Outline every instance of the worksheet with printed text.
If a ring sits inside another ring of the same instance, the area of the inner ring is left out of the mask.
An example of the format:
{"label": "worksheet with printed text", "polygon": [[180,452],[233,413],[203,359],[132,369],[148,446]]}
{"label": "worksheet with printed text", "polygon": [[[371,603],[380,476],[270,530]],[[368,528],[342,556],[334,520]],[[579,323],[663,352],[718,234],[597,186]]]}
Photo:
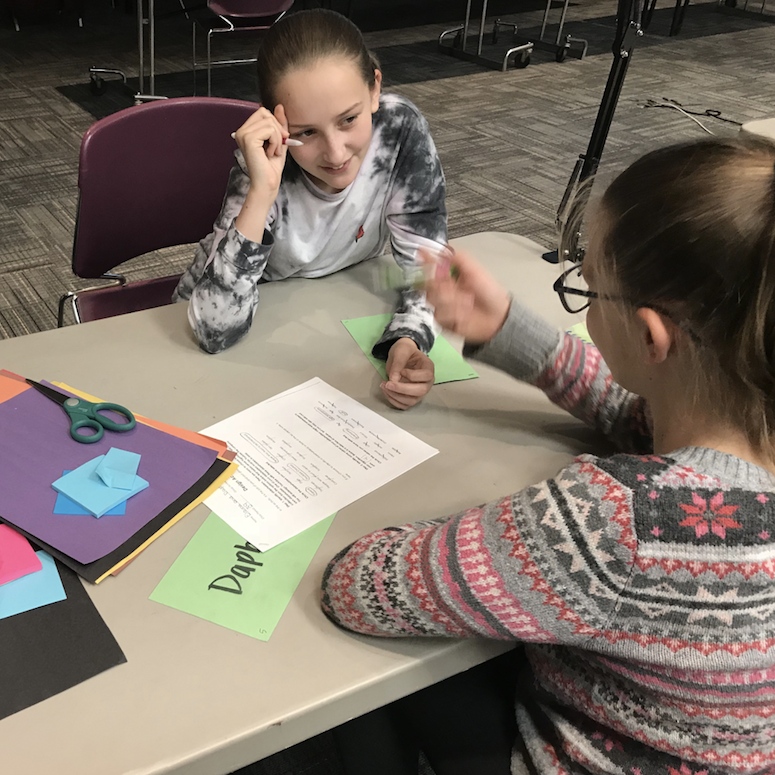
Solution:
{"label": "worksheet with printed text", "polygon": [[265,551],[295,535],[435,455],[438,451],[318,378],[315,378],[203,430],[204,434],[223,440],[237,453],[238,471],[206,501],[207,506],[236,531],[260,550]]}

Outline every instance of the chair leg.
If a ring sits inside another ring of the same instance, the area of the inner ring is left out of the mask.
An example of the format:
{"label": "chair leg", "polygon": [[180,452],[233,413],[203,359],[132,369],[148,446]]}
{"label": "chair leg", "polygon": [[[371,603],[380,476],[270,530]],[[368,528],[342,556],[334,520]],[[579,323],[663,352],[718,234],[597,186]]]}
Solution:
{"label": "chair leg", "polygon": [[207,96],[211,98],[211,41],[212,31],[208,29],[207,38]]}
{"label": "chair leg", "polygon": [[197,96],[197,82],[196,59],[196,22],[192,22],[192,62],[193,84],[193,96]]}
{"label": "chair leg", "polygon": [[73,317],[76,324],[80,324],[81,320],[77,305],[77,292],[71,291],[61,296],[59,301],[57,319],[57,327],[61,329],[64,325],[65,307],[69,300]]}

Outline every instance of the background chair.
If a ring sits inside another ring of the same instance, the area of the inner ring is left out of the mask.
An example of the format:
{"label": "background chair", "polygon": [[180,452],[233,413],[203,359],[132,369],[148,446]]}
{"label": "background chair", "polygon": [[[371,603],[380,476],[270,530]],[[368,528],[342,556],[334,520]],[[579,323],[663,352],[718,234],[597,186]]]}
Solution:
{"label": "background chair", "polygon": [[280,19],[293,4],[294,0],[207,0],[207,14],[198,16],[192,26],[192,62],[194,77],[194,93],[196,93],[196,76],[198,63],[196,59],[196,33],[197,23],[206,29],[206,49],[207,95],[211,96],[211,72],[212,66],[255,63],[257,58],[237,59],[211,60],[211,48],[212,36],[219,33],[234,34],[240,36],[254,36],[264,32]]}
{"label": "background chair", "polygon": [[236,144],[230,136],[259,106],[254,103],[228,99],[187,97],[158,101],[122,110],[91,125],[82,139],[79,162],[79,198],[71,269],[78,277],[115,280],[113,284],[71,292],[60,298],[57,324],[62,327],[66,305],[70,301],[76,322],[84,322],[168,304],[180,274],[128,283],[124,277],[110,271],[123,262],[161,248],[197,242],[210,232],[221,207]]}

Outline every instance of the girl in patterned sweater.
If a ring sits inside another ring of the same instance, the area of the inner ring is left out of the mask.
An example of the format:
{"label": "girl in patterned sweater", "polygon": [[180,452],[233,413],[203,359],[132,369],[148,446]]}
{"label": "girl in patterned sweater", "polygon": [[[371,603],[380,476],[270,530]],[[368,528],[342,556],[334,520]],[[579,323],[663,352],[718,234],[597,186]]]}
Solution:
{"label": "girl in patterned sweater", "polygon": [[[445,179],[427,123],[413,103],[397,95],[380,95],[382,76],[358,29],[342,15],[321,9],[293,13],[273,26],[261,44],[258,70],[263,106],[236,133],[238,150],[222,208],[211,234],[200,242],[194,260],[177,287],[173,300],[189,300],[189,320],[202,348],[214,354],[231,346],[248,332],[258,308],[259,283],[293,277],[320,277],[381,254],[389,238],[395,259],[403,270],[415,268],[418,247],[437,249],[446,242]],[[433,364],[427,356],[434,340],[433,317],[421,291],[405,290],[397,310],[373,352],[387,362],[389,381],[381,386],[389,402],[402,409],[416,403],[433,386]],[[303,144],[289,149],[284,143],[288,137]]]}
{"label": "girl in patterned sweater", "polygon": [[[425,749],[436,773],[488,773],[700,775],[775,773],[775,178],[775,147],[765,140],[743,137],[677,146],[650,153],[622,173],[607,190],[590,225],[588,249],[582,263],[569,268],[554,286],[571,312],[588,305],[587,325],[596,347],[559,332],[514,300],[469,257],[455,256],[456,278],[442,271],[427,289],[439,323],[466,338],[466,353],[539,387],[556,403],[606,435],[622,451],[610,457],[582,455],[554,477],[499,500],[443,519],[388,528],[358,540],[332,560],[323,580],[323,608],[334,622],[353,631],[379,636],[486,637],[525,643],[526,662],[501,701],[494,688],[505,676],[476,669],[454,680],[485,688],[493,732],[488,740],[456,731],[445,747]],[[465,716],[468,695],[434,706],[425,690],[383,712],[391,723],[414,722],[414,730],[395,736],[405,750],[387,766],[359,769],[356,755],[347,760],[348,772],[411,772],[411,751],[440,717]]]}

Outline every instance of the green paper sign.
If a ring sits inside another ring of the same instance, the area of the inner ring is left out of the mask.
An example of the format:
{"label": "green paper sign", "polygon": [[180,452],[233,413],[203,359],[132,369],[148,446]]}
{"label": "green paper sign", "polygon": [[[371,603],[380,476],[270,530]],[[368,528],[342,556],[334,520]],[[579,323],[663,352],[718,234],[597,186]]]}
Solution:
{"label": "green paper sign", "polygon": [[266,552],[260,552],[212,512],[190,541],[150,596],[152,600],[260,640],[268,641],[333,520],[333,515],[312,526],[305,531]]}
{"label": "green paper sign", "polygon": [[585,323],[578,323],[568,329],[568,333],[574,335],[586,343],[590,344],[594,344],[594,343],[589,334],[587,327]]}
{"label": "green paper sign", "polygon": [[[479,376],[450,344],[444,337],[438,335],[429,355],[435,366],[435,375],[434,384],[471,379]],[[369,360],[381,375],[383,380],[387,379],[385,362],[375,358],[371,355],[372,348],[383,334],[385,327],[392,318],[392,314],[383,314],[341,321]]]}

